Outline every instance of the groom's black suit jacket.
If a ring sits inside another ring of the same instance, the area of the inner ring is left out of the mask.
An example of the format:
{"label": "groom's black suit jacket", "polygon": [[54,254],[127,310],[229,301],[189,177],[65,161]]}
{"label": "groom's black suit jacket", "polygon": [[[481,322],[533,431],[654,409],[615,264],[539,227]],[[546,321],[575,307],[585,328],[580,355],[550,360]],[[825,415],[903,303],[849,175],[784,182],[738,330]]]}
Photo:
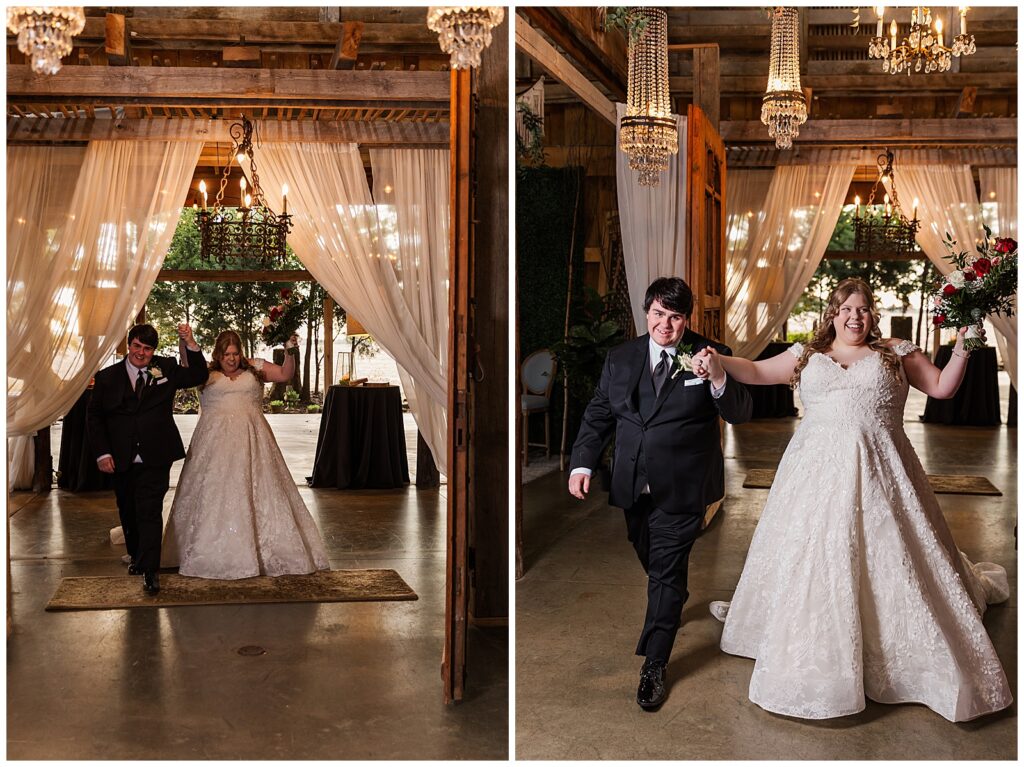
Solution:
{"label": "groom's black suit jacket", "polygon": [[[609,503],[617,507],[630,508],[638,498],[645,478],[649,484],[652,503],[673,513],[703,513],[706,506],[724,497],[724,467],[718,416],[731,423],[743,423],[752,416],[752,400],[744,385],[729,377],[721,398],[713,399],[708,382],[688,386],[685,381],[698,379],[692,372],[682,371],[665,382],[656,400],[650,378],[649,334],[610,349],[594,397],[586,409],[572,452],[570,468],[594,468],[614,429],[615,444]],[[710,345],[721,354],[731,355],[730,349],[687,329],[679,344],[691,346],[691,355]]]}
{"label": "groom's black suit jacket", "polygon": [[97,373],[87,413],[89,444],[95,459],[107,453],[113,456],[116,471],[122,472],[130,469],[137,454],[146,466],[169,465],[185,456],[184,446],[173,419],[173,403],[175,390],[200,385],[209,378],[209,370],[202,352],[187,350],[188,367],[181,367],[174,358],[153,356],[149,367],[159,367],[163,381],[151,378],[140,399],[136,397],[132,381],[123,359]]}

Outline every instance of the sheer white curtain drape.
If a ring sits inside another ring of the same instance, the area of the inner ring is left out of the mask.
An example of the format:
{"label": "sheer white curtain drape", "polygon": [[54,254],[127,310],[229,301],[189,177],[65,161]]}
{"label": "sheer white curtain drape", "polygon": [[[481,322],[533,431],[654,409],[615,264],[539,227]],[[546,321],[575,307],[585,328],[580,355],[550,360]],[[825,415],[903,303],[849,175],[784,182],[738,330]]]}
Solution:
{"label": "sheer white curtain drape", "polygon": [[[1017,239],[1017,169],[1013,167],[983,167],[979,169],[983,208],[985,220],[995,237]],[[1016,298],[1014,302],[1015,313],[1013,319],[998,318],[996,341],[1005,366],[1015,388],[1017,388],[1016,371],[1017,340],[1016,313]]]}
{"label": "sheer white curtain drape", "polygon": [[[387,226],[383,226],[369,189],[357,144],[313,143],[309,144],[267,144],[260,148],[259,172],[264,193],[272,209],[281,210],[281,186],[287,182],[294,229],[288,240],[306,268],[337,302],[358,319],[415,383],[415,403],[430,401],[444,409],[448,397],[445,373],[438,367],[434,338],[425,332],[425,314],[418,305],[420,298],[419,271],[397,266],[400,255],[388,248]],[[437,441],[436,428],[420,428],[440,471],[446,471],[445,441]],[[447,175],[442,200],[447,204]],[[412,410],[419,426],[421,414]]]}
{"label": "sheer white curtain drape", "polygon": [[[396,258],[392,262],[406,298],[405,305],[416,328],[425,342],[423,362],[433,367],[431,375],[447,387],[448,351],[448,272],[450,207],[449,202],[450,154],[448,150],[426,149],[370,149],[373,184],[373,194],[388,253]],[[434,455],[444,455],[447,435],[446,400],[440,402],[421,395],[415,379],[399,364],[399,373],[406,396],[419,428]]]}
{"label": "sheer white curtain drape", "polygon": [[765,192],[766,177],[763,172],[734,170],[729,173],[729,194],[726,203],[727,226],[726,311],[725,341],[737,356],[753,359],[764,349],[789,315],[818,267],[833,233],[856,166],[844,164],[778,166],[773,170]]}
{"label": "sheer white curtain drape", "polygon": [[[7,436],[29,435],[68,412],[102,362],[108,357],[147,297],[166,254],[203,142],[94,141],[84,150],[47,147],[8,147],[7,159]],[[31,455],[31,451],[18,450],[16,455]],[[12,476],[25,468],[11,467]]]}
{"label": "sheer white curtain drape", "polygon": [[[972,175],[970,165],[944,165],[936,163],[921,163],[913,152],[905,152],[896,171],[898,179],[897,188],[902,206],[907,209],[914,199],[918,199],[918,216],[922,224],[917,236],[917,243],[941,274],[946,274],[954,268],[946,258],[948,251],[943,242],[945,232],[949,232],[963,249],[971,251],[984,239],[983,218]],[[1016,316],[1010,318],[994,317],[988,318],[997,331],[1012,342],[1005,343],[1006,353],[1002,359],[1012,381],[1016,381]]]}
{"label": "sheer white curtain drape", "polygon": [[[661,175],[660,183],[654,187],[641,186],[637,181],[637,174],[629,168],[628,156],[616,149],[616,169],[617,197],[626,276],[637,334],[646,333],[646,322],[642,305],[648,287],[656,278],[670,276],[686,276],[686,169],[687,121],[685,116],[678,116],[679,153],[670,159],[668,170]],[[626,104],[616,103],[619,122],[625,114]]]}

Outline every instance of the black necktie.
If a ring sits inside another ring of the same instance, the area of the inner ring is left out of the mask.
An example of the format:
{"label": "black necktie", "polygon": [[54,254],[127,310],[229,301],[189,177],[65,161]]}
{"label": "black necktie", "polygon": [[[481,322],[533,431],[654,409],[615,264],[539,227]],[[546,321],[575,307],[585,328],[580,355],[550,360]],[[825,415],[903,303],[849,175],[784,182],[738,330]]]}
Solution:
{"label": "black necktie", "polygon": [[669,363],[669,353],[662,349],[660,360],[656,365],[653,371],[653,382],[656,396],[660,395],[660,392],[665,382],[668,378],[670,364]]}
{"label": "black necktie", "polygon": [[146,372],[140,370],[138,372],[134,388],[137,399],[141,399],[142,394],[145,384],[145,380]]}

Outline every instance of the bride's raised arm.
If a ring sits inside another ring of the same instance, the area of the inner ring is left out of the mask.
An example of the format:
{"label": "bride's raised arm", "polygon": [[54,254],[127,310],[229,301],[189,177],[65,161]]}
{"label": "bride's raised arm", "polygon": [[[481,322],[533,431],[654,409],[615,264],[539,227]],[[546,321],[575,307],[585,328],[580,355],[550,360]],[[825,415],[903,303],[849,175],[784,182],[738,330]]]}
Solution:
{"label": "bride's raised arm", "polygon": [[736,380],[744,384],[759,385],[789,384],[799,357],[789,350],[764,360],[753,361],[743,358],[718,354],[711,346],[701,352],[713,354],[726,373]]}
{"label": "bride's raised arm", "polygon": [[[913,351],[902,356],[902,364],[908,383],[927,395],[936,399],[949,399],[953,397],[961,384],[966,370],[969,353],[964,351],[963,346],[967,328],[961,328],[958,332],[951,358],[944,368],[940,369],[934,365],[927,355],[915,347]],[[900,345],[898,339],[892,339],[890,345]]]}
{"label": "bride's raised arm", "polygon": [[290,350],[296,346],[295,342],[291,339],[285,343],[285,360],[283,365],[279,365],[262,359],[249,361],[253,366],[257,367],[261,370],[264,380],[269,383],[285,383],[291,381],[295,372],[295,355],[291,354]]}

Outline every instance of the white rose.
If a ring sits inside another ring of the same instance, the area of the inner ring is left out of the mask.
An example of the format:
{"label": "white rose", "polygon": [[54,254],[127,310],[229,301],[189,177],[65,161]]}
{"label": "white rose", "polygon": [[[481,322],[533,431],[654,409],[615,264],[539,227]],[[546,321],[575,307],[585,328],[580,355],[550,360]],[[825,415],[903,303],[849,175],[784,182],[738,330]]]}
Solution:
{"label": "white rose", "polygon": [[963,288],[966,282],[962,271],[958,269],[947,275],[947,281],[955,287],[959,289]]}

